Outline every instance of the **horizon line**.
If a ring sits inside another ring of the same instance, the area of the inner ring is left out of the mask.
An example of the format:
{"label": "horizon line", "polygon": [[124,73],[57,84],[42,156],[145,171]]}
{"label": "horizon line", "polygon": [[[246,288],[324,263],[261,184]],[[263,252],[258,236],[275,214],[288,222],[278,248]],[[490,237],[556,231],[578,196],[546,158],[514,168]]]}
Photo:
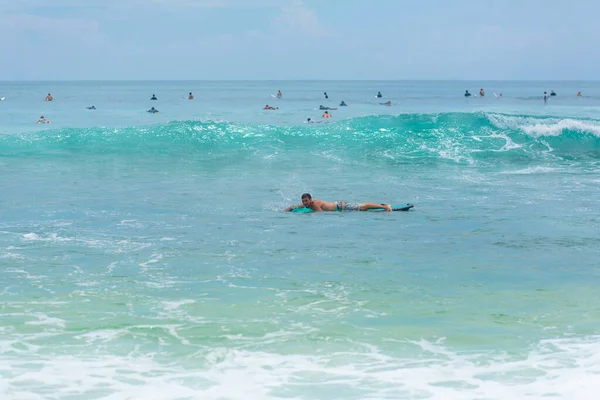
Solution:
{"label": "horizon line", "polygon": [[600,79],[499,79],[55,79],[51,80],[45,79],[37,80],[25,79],[23,80],[0,80],[1,83],[43,82],[372,82],[453,82],[600,82]]}

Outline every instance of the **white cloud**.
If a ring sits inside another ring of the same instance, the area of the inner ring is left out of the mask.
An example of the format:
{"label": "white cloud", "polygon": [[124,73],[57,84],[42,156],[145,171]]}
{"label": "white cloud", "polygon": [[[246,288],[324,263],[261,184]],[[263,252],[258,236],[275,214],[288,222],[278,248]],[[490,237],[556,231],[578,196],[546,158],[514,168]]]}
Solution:
{"label": "white cloud", "polygon": [[304,6],[301,0],[295,0],[292,4],[281,9],[281,14],[272,21],[274,28],[292,33],[298,33],[313,36],[322,36],[327,34],[328,32],[321,24],[318,19],[316,12]]}
{"label": "white cloud", "polygon": [[103,0],[95,3],[89,0],[53,0],[50,4],[48,0],[0,0],[0,9],[7,11],[21,11],[39,8],[66,8],[77,9],[95,7],[104,8],[137,6],[162,5],[213,8],[231,8],[240,9],[277,7],[281,5],[282,0]]}
{"label": "white cloud", "polygon": [[36,15],[22,14],[11,14],[9,15],[0,15],[0,29],[15,33],[15,31],[37,31],[52,36],[61,36],[68,37],[72,36],[79,37],[88,37],[88,35],[97,35],[99,31],[99,23],[96,21],[84,19],[50,18]]}
{"label": "white cloud", "polygon": [[149,3],[176,6],[198,7],[207,8],[219,8],[242,9],[246,9],[265,8],[276,7],[281,4],[281,0],[254,0],[256,1],[248,0],[129,0],[127,1],[138,3],[148,4]]}

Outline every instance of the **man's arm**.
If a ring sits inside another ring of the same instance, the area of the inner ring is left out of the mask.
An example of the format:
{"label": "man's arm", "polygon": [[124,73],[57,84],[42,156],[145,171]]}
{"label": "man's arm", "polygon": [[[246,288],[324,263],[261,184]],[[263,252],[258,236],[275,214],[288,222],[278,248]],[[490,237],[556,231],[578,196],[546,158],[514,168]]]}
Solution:
{"label": "man's arm", "polygon": [[298,204],[300,205],[293,205],[288,207],[283,211],[288,212],[289,212],[293,210],[293,209],[300,208],[304,208],[304,205],[302,204]]}

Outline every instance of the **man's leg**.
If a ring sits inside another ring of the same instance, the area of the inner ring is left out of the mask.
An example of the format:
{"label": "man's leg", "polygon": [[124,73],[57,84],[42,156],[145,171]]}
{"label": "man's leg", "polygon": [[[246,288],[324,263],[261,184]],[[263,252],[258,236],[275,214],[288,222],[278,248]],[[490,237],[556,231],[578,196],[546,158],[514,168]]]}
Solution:
{"label": "man's leg", "polygon": [[379,209],[383,208],[387,211],[392,211],[391,205],[389,204],[383,204],[377,203],[368,202],[364,203],[361,203],[359,207],[360,211],[365,211],[371,209]]}

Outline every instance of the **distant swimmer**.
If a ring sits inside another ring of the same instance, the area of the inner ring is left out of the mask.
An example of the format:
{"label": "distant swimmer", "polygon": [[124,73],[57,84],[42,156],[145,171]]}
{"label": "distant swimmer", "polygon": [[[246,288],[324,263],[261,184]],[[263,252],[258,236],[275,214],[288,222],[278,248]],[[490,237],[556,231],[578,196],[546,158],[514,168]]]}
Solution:
{"label": "distant swimmer", "polygon": [[191,91],[188,96],[189,101],[190,100],[193,100],[194,98],[193,94],[192,93]]}
{"label": "distant swimmer", "polygon": [[279,100],[280,99],[282,98],[282,93],[279,89],[276,96]]}
{"label": "distant swimmer", "polygon": [[384,103],[380,103],[380,105],[384,105],[391,106],[392,104],[392,102],[390,101],[388,101]]}
{"label": "distant swimmer", "polygon": [[382,98],[383,97],[381,93],[382,92],[378,92],[376,97],[378,98]]}
{"label": "distant swimmer", "polygon": [[289,206],[283,211],[289,212],[297,208],[309,208],[316,212],[329,211],[366,211],[370,209],[384,209],[387,211],[392,211],[391,205],[388,202],[387,204],[367,202],[363,203],[353,203],[341,201],[330,202],[321,200],[313,200],[309,193],[305,193],[301,195],[302,204]]}
{"label": "distant swimmer", "polygon": [[91,110],[96,110],[96,107],[93,105],[89,107],[86,107],[86,109]]}
{"label": "distant swimmer", "polygon": [[46,124],[50,124],[51,122],[51,121],[47,119],[43,116],[41,116],[36,122],[37,124],[41,123]]}
{"label": "distant swimmer", "polygon": [[503,95],[501,91],[499,94],[499,97],[502,97]]}
{"label": "distant swimmer", "polygon": [[550,92],[550,96],[556,96],[556,94],[552,89]]}
{"label": "distant swimmer", "polygon": [[337,108],[328,107],[326,106],[320,105],[319,108],[321,110],[337,110]]}
{"label": "distant swimmer", "polygon": [[466,97],[470,97],[471,95],[467,89],[464,95]]}
{"label": "distant swimmer", "polygon": [[146,111],[149,113],[155,114],[160,112],[159,111],[153,107],[149,110]]}
{"label": "distant swimmer", "polygon": [[327,111],[326,110],[322,116],[324,118],[331,118],[331,114],[327,113],[329,112]]}
{"label": "distant swimmer", "polygon": [[548,99],[548,95],[547,92],[544,92],[543,99],[545,103],[546,103]]}
{"label": "distant swimmer", "polygon": [[153,94],[150,100],[158,100],[156,96],[154,95],[156,94]]}
{"label": "distant swimmer", "polygon": [[265,110],[278,110],[279,108],[280,107],[275,107],[267,105],[264,105],[266,106],[262,109]]}
{"label": "distant swimmer", "polygon": [[483,97],[485,96],[485,93],[483,89],[481,87],[479,94],[482,98]]}
{"label": "distant swimmer", "polygon": [[340,104],[340,106],[347,106],[347,104],[342,100]]}
{"label": "distant swimmer", "polygon": [[45,101],[53,101],[53,97],[49,92],[45,99]]}
{"label": "distant swimmer", "polygon": [[582,95],[580,91],[577,93],[577,97],[582,97]]}
{"label": "distant swimmer", "polygon": [[320,124],[325,124],[328,122],[324,121],[317,121],[310,119],[312,118],[307,118],[307,123]]}
{"label": "distant swimmer", "polygon": [[326,93],[328,92],[324,92],[324,98],[327,99],[329,98],[328,94]]}

